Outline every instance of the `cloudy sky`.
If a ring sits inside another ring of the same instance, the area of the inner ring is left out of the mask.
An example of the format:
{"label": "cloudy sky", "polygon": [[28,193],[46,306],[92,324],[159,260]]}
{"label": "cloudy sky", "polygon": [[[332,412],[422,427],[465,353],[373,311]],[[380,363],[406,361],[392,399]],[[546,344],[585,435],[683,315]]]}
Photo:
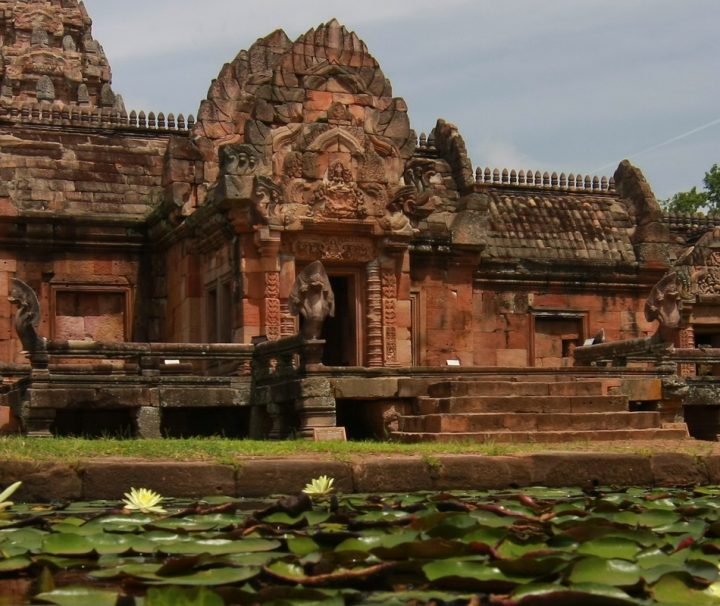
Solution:
{"label": "cloudy sky", "polygon": [[610,174],[625,156],[643,169],[659,199],[700,184],[705,171],[720,160],[720,0],[335,0],[84,0],[94,23],[94,36],[103,46],[113,67],[114,89],[124,95],[128,109],[194,114],[221,65],[274,29],[283,28],[293,40],[312,27],[335,17],[363,38],[393,84],[394,94],[407,100],[414,129],[428,132],[440,117],[459,125],[474,166]]}

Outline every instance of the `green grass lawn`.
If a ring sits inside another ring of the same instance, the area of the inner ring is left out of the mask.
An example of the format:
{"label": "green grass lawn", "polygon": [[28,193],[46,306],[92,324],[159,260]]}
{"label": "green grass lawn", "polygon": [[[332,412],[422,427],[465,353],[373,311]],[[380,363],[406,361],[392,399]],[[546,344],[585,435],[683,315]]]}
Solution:
{"label": "green grass lawn", "polygon": [[480,444],[464,442],[441,444],[400,444],[389,442],[318,442],[299,440],[277,441],[259,441],[210,438],[140,440],[61,438],[28,438],[20,436],[0,437],[0,460],[56,461],[71,465],[83,460],[105,457],[139,458],[152,460],[201,461],[232,463],[246,457],[279,457],[322,456],[338,460],[350,460],[357,457],[403,455],[431,457],[443,454],[517,455],[555,451],[615,452],[647,455],[659,452],[676,452],[699,456],[720,452],[720,447],[715,443],[694,441],[592,442],[581,442],[554,444]]}

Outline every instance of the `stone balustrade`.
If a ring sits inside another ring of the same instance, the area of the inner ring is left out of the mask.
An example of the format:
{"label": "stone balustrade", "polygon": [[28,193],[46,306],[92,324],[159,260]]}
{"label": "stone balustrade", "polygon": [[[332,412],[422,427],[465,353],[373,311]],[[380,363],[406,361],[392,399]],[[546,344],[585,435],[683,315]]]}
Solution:
{"label": "stone balustrade", "polygon": [[144,131],[173,132],[187,132],[195,126],[195,118],[191,113],[187,118],[181,113],[176,116],[172,113],[167,114],[141,111],[121,112],[109,108],[87,107],[73,104],[69,105],[46,102],[19,104],[0,106],[0,120],[23,124],[118,129],[131,129]]}

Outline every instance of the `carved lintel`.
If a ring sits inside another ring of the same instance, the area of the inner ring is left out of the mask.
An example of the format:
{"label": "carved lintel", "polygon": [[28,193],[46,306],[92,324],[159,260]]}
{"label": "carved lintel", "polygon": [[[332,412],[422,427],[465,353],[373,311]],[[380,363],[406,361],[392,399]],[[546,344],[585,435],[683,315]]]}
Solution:
{"label": "carved lintel", "polygon": [[368,239],[348,237],[303,237],[295,240],[292,244],[291,251],[300,260],[344,261],[363,262],[368,262],[375,257],[374,247],[372,241]]}

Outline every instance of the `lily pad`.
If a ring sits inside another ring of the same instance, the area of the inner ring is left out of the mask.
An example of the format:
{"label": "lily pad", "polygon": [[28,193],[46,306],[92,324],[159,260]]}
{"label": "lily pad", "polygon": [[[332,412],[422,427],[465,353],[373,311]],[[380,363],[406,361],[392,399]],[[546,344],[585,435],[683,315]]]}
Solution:
{"label": "lily pad", "polygon": [[629,587],[637,584],[640,580],[639,568],[635,563],[620,559],[605,559],[597,557],[587,557],[576,563],[567,579],[573,584],[588,583],[595,584],[600,583],[618,587]]}
{"label": "lily pad", "polygon": [[116,606],[118,599],[118,593],[114,591],[84,587],[71,587],[57,589],[37,595],[36,599],[60,606]]}

